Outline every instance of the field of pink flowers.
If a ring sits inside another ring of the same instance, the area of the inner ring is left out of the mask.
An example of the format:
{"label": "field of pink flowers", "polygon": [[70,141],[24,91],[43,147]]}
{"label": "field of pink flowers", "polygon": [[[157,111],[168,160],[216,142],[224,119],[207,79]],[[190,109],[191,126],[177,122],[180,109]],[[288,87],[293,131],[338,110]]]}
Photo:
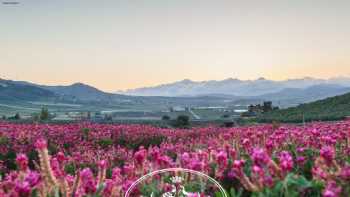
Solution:
{"label": "field of pink flowers", "polygon": [[[289,125],[261,125],[245,127],[227,128],[208,127],[204,128],[183,129],[164,129],[142,125],[115,125],[86,123],[59,125],[33,124],[16,124],[0,122],[0,170],[1,174],[0,187],[0,196],[8,197],[45,196],[78,196],[124,196],[126,191],[132,183],[146,173],[159,169],[178,167],[200,171],[214,178],[225,188],[228,196],[324,196],[328,197],[343,196],[350,196],[350,121],[329,123],[310,123],[305,126]],[[150,191],[154,190],[151,183],[137,190],[134,196],[150,196]],[[200,197],[220,195],[214,194],[209,190],[202,191]],[[161,190],[167,191],[168,183],[158,179],[162,186]],[[187,191],[196,191],[188,186]],[[191,196],[199,196],[194,192]]]}

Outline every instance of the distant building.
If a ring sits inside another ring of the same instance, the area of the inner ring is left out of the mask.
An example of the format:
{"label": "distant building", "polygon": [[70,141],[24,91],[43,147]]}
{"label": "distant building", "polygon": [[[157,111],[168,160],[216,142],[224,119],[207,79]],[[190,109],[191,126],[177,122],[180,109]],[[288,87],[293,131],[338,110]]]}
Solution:
{"label": "distant building", "polygon": [[68,115],[69,118],[76,120],[88,120],[90,117],[90,112],[69,112]]}
{"label": "distant building", "polygon": [[183,112],[187,110],[183,107],[179,106],[174,106],[176,107],[170,107],[169,111],[170,110],[172,112]]}
{"label": "distant building", "polygon": [[265,101],[263,104],[263,112],[267,112],[272,111],[273,107],[272,109],[272,102],[270,101]]}
{"label": "distant building", "polygon": [[56,116],[51,120],[56,121],[70,121],[74,120],[74,119],[65,114],[60,114]]}
{"label": "distant building", "polygon": [[263,107],[259,104],[255,105],[249,105],[248,108],[248,112],[252,114],[252,113],[256,113],[254,114],[258,113],[262,113],[263,109]]}
{"label": "distant building", "polygon": [[257,116],[258,114],[265,113],[270,111],[280,109],[277,107],[273,107],[273,106],[271,101],[266,101],[262,103],[264,104],[263,105],[259,104],[255,105],[249,105],[248,107],[248,111],[243,113],[242,114],[243,117],[248,117]]}

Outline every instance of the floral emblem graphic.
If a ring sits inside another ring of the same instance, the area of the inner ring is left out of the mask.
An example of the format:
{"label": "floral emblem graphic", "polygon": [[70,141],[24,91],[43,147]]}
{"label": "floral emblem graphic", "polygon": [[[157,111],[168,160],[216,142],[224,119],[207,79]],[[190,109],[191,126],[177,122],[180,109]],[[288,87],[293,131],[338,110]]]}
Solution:
{"label": "floral emblem graphic", "polygon": [[147,174],[140,178],[131,185],[126,193],[125,197],[210,197],[214,196],[227,197],[225,191],[221,185],[215,180],[209,176],[201,172],[196,171],[188,169],[176,168],[169,168],[166,169],[155,171],[151,173]]}

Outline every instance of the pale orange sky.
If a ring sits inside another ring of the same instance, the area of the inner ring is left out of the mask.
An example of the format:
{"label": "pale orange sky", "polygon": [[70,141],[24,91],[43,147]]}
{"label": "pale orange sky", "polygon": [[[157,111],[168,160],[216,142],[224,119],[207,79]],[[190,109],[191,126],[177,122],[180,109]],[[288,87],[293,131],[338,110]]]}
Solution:
{"label": "pale orange sky", "polygon": [[199,0],[109,1],[70,1],[66,0],[56,1],[33,1],[22,1],[17,5],[0,5],[0,78],[31,81],[36,83],[53,85],[80,82],[86,83],[107,91],[147,86],[176,81],[186,78],[194,80],[221,80],[227,78],[254,79],[260,77],[277,80],[308,76],[322,78],[350,75],[350,1],[280,1],[244,1],[223,0],[213,1]]}

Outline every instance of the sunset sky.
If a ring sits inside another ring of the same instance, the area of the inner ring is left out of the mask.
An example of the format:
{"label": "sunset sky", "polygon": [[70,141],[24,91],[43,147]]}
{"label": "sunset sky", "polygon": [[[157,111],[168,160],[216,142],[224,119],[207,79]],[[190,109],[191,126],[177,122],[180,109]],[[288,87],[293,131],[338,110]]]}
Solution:
{"label": "sunset sky", "polygon": [[80,0],[18,0],[19,4],[6,4],[0,0],[0,61],[0,78],[29,81],[42,84],[70,84],[78,81],[92,85],[106,91],[110,91],[161,84],[188,78],[194,80],[221,80],[227,78],[254,79],[260,77],[277,80],[308,76],[322,78],[338,76],[350,76],[350,1],[296,0],[291,1],[279,0],[274,1],[196,0],[102,0]]}

